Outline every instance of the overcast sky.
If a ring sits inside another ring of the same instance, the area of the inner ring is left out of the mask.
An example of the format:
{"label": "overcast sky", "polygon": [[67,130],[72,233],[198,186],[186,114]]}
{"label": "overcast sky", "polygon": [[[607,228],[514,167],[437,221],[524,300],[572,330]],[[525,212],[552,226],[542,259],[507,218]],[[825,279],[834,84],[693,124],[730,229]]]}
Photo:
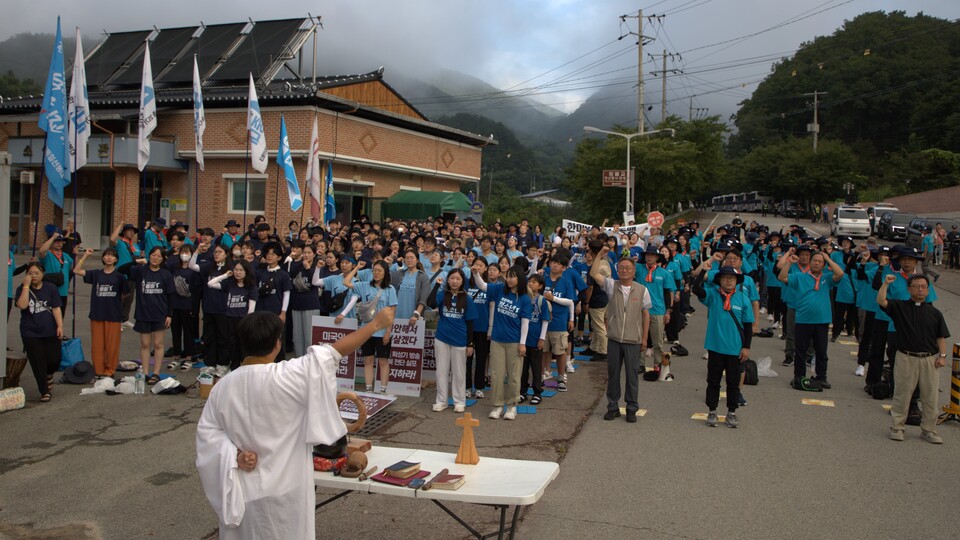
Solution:
{"label": "overcast sky", "polygon": [[[261,20],[306,16],[305,8],[323,18],[324,28],[319,37],[319,74],[368,72],[384,65],[387,82],[392,73],[403,72],[418,75],[438,66],[471,74],[503,89],[525,89],[542,102],[569,113],[601,85],[617,90],[617,99],[634,100],[637,62],[635,40],[620,34],[637,30],[636,18],[621,24],[619,17],[643,8],[645,16],[667,14],[664,18],[644,23],[643,34],[655,40],[646,46],[644,53],[681,52],[683,57],[668,61],[668,69],[684,69],[685,75],[668,75],[668,110],[686,116],[691,95],[695,105],[726,118],[768,72],[775,57],[791,55],[801,42],[834,32],[844,21],[864,12],[902,10],[913,16],[917,12],[948,19],[960,18],[960,0],[647,0],[642,2],[613,0],[356,0],[310,4],[301,0],[160,0],[3,0],[4,15],[0,20],[0,40],[21,32],[53,32],[57,15],[61,15],[64,34],[72,34],[76,25],[89,37],[109,32],[230,22],[248,19]],[[645,76],[647,101],[656,106],[651,114],[658,120],[661,79]],[[660,69],[660,59],[655,67],[647,56],[644,70]],[[404,96],[413,101],[426,96]],[[735,39],[762,31],[754,37]],[[95,44],[84,43],[87,51]]]}

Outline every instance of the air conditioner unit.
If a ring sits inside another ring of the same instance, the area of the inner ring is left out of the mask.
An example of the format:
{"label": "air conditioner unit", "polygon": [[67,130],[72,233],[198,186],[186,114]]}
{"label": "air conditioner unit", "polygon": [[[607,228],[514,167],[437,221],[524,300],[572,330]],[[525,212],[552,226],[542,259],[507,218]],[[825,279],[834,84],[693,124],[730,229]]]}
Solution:
{"label": "air conditioner unit", "polygon": [[20,184],[34,184],[34,171],[20,171]]}

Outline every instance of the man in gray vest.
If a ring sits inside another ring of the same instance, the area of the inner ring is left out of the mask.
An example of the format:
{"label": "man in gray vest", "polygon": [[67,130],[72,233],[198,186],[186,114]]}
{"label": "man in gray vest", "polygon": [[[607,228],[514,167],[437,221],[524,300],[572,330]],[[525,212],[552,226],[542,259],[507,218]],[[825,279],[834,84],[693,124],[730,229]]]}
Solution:
{"label": "man in gray vest", "polygon": [[608,343],[607,357],[608,371],[607,393],[608,407],[603,420],[611,420],[620,416],[619,405],[621,368],[625,369],[625,383],[626,421],[635,424],[638,407],[638,375],[641,368],[641,350],[646,344],[650,323],[651,298],[643,284],[634,281],[635,265],[629,257],[621,259],[617,262],[618,281],[605,276],[601,269],[602,264],[607,258],[609,248],[605,246],[593,260],[589,276],[606,292],[609,299],[605,314]]}

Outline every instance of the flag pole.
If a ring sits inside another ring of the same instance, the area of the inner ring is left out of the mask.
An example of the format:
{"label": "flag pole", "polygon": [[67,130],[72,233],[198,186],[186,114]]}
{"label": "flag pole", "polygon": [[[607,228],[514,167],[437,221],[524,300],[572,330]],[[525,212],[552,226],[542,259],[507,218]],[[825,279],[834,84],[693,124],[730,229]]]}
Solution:
{"label": "flag pole", "polygon": [[279,224],[278,209],[280,178],[281,173],[279,161],[276,165],[277,175],[275,186],[275,212],[274,227],[275,231],[278,230]]}
{"label": "flag pole", "polygon": [[[195,221],[194,226],[195,232],[196,234],[199,227],[199,164],[195,162],[194,164],[195,176],[194,180],[195,186]],[[198,238],[199,240],[199,233]]]}
{"label": "flag pole", "polygon": [[[79,149],[78,146],[78,139],[79,129],[75,126],[74,131],[74,168],[72,181],[73,185],[73,216],[74,226],[73,237],[76,238],[77,222],[77,203],[78,191],[77,186],[79,174],[77,166]],[[68,282],[73,281],[72,298],[72,315],[71,328],[72,338],[76,339],[76,290],[77,282],[73,278],[73,273],[71,268],[71,275],[67,276]],[[75,252],[69,256],[74,257],[74,264],[76,264]],[[77,247],[75,243],[71,242],[74,246],[74,250]]]}
{"label": "flag pole", "polygon": [[42,155],[40,170],[40,178],[38,184],[36,211],[34,218],[34,230],[32,244],[32,256],[36,258],[38,228],[40,213],[40,203],[42,199],[42,187],[45,169],[43,162],[45,158],[46,146],[46,138],[44,141],[41,157]]}
{"label": "flag pole", "polygon": [[249,132],[248,130],[248,142],[246,146],[246,151],[245,168],[244,177],[245,181],[243,215],[244,227],[244,231],[247,232],[247,212],[248,190],[249,183],[248,174],[248,170],[250,163],[250,155]]}
{"label": "flag pole", "polygon": [[[303,204],[301,208],[301,217],[299,221],[300,228],[304,228],[304,224],[303,220],[305,215],[305,209],[307,205]],[[310,175],[308,171],[307,177],[305,181],[305,189],[303,193],[307,193],[309,198],[310,188],[309,184],[310,180]]]}

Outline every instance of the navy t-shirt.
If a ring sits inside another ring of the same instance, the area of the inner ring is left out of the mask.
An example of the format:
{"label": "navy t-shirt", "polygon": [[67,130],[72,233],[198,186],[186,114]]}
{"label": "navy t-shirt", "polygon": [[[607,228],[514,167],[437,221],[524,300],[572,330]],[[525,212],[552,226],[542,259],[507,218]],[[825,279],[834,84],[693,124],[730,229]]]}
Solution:
{"label": "navy t-shirt", "polygon": [[458,297],[452,297],[450,307],[446,307],[445,298],[446,291],[439,290],[436,297],[437,309],[439,317],[435,338],[437,340],[455,347],[465,347],[469,341],[467,333],[467,321],[475,321],[477,317],[475,303],[464,292],[464,309],[458,309]]}
{"label": "navy t-shirt", "polygon": [[[202,299],[202,310],[205,315],[220,315],[224,314],[226,307],[226,292],[222,289],[215,289],[208,287],[204,287]],[[202,262],[198,265],[200,268],[200,279],[201,285],[205,285],[211,279],[225,273],[228,269],[226,263],[219,266],[213,262]]]}
{"label": "navy t-shirt", "polygon": [[[42,280],[40,289],[35,289],[31,287],[28,307],[21,310],[21,316],[20,329],[22,337],[37,338],[56,337],[56,322],[52,310],[62,306],[61,298],[57,286]],[[22,294],[23,284],[16,289],[16,299]]]}
{"label": "navy t-shirt", "polygon": [[172,273],[163,268],[153,271],[146,265],[135,265],[129,271],[129,277],[131,281],[137,284],[136,297],[135,317],[136,321],[161,322],[171,315],[170,295],[175,294],[175,290]]}
{"label": "navy t-shirt", "polygon": [[283,293],[292,289],[292,285],[289,274],[281,268],[271,271],[264,267],[257,271],[259,290],[259,297],[255,310],[259,312],[271,312],[279,315],[282,309],[282,303]]}
{"label": "navy t-shirt", "polygon": [[308,270],[304,268],[302,262],[291,262],[289,275],[291,282],[298,280],[303,284],[310,287],[303,291],[298,290],[297,287],[292,287],[288,309],[291,311],[307,311],[320,309],[320,295],[317,287],[312,285],[312,281],[313,277],[319,270],[315,264]]}
{"label": "navy t-shirt", "polygon": [[174,282],[174,293],[171,297],[171,309],[192,311],[196,310],[200,300],[200,289],[201,281],[199,273],[189,268],[178,267],[171,271]]}
{"label": "navy t-shirt", "polygon": [[221,286],[225,293],[226,297],[226,302],[225,315],[229,317],[242,318],[248,314],[248,306],[250,301],[258,302],[258,288],[256,284],[244,288],[237,283],[236,279],[229,278],[221,282]]}
{"label": "navy t-shirt", "polygon": [[91,291],[90,310],[89,318],[94,321],[115,322],[121,322],[121,295],[124,288],[125,277],[117,271],[107,273],[102,270],[87,270],[83,279],[84,283],[92,285]]}

